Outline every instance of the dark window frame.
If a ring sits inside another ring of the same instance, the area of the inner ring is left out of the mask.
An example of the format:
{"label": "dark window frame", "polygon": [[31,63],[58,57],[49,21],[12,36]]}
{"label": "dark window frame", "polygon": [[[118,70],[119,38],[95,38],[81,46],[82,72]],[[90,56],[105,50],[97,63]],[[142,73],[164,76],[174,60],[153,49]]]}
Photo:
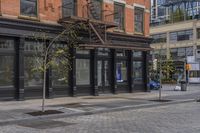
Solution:
{"label": "dark window frame", "polygon": [[162,33],[158,34],[151,35],[152,39],[153,37],[153,42],[151,43],[166,43],[167,41],[167,34],[165,33]]}
{"label": "dark window frame", "polygon": [[[38,9],[39,9],[38,5],[39,1],[37,0],[20,0],[20,15],[23,16],[35,18],[37,18],[39,13]],[[33,8],[32,11],[33,9],[32,14],[26,13],[23,12],[23,7],[22,9],[23,3],[24,2],[33,2],[35,5],[36,6],[34,10]]]}
{"label": "dark window frame", "polygon": [[[121,17],[120,20],[119,26],[115,29],[117,29],[125,31],[125,4],[120,3],[116,2],[114,2],[114,21],[116,24],[116,18],[117,20],[120,16]],[[123,12],[119,14],[119,11],[115,11],[115,7],[117,7],[115,6],[122,7]]]}
{"label": "dark window frame", "polygon": [[193,40],[193,35],[194,37],[193,30],[191,29],[186,29],[188,30],[184,30],[172,32],[170,32],[169,38],[170,36],[169,40],[172,44],[173,43],[181,41]]}
{"label": "dark window frame", "polygon": [[0,56],[7,57],[12,57],[13,59],[12,66],[13,66],[12,70],[13,74],[12,75],[12,80],[11,78],[12,82],[12,85],[10,86],[0,86],[0,89],[5,88],[15,88],[16,84],[16,66],[15,68],[16,64],[16,51],[17,47],[16,42],[17,41],[16,38],[8,37],[3,36],[1,37],[0,38],[0,39],[9,40],[13,41],[13,47],[10,49],[5,49],[7,48],[3,49],[0,49]]}
{"label": "dark window frame", "polygon": [[[144,21],[145,18],[144,13],[145,15],[144,9],[139,7],[135,7],[134,12],[134,30],[136,34],[144,34],[144,23],[145,19]],[[136,15],[143,15],[141,16],[143,17],[139,16],[143,19],[141,20],[140,21],[136,19]],[[138,30],[136,28],[138,23],[139,25],[140,23],[141,27],[140,31],[136,31]],[[141,14],[136,14],[139,13]]]}
{"label": "dark window frame", "polygon": [[[26,45],[28,46],[26,43],[30,43],[29,45],[32,44],[33,46],[37,44],[38,44],[38,46],[42,46],[43,49],[45,49],[46,45],[43,41],[42,43],[42,40],[38,40],[32,39],[27,38],[26,40],[25,38],[24,47],[24,73],[25,74],[26,71],[25,70],[29,68],[25,65],[27,59],[30,58],[29,61],[32,57],[34,60],[34,57],[39,56],[36,58],[41,59],[43,58],[42,55],[38,54],[39,55],[34,55],[37,53],[33,50],[37,50],[39,49],[35,49],[31,50],[25,48],[26,46]],[[28,77],[26,77],[24,74],[24,85],[25,88],[35,88],[37,87],[41,89],[44,81],[43,80],[43,73],[41,72],[36,72],[36,74],[39,73],[41,74],[41,77],[40,77],[42,81],[41,85],[37,84],[32,85],[28,83],[31,82],[27,80],[29,80]],[[43,51],[38,50],[40,51],[38,51],[39,53]],[[37,48],[37,46],[35,47],[32,48]],[[33,77],[32,81],[34,79]],[[28,76],[30,76],[29,74]]]}

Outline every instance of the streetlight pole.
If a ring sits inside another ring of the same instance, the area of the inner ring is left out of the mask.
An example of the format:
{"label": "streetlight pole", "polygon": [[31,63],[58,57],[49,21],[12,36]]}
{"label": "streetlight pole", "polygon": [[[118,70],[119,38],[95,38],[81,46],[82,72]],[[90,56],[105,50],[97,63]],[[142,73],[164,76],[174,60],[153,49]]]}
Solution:
{"label": "streetlight pole", "polygon": [[162,65],[162,60],[161,51],[163,48],[164,43],[163,45],[162,43],[159,51],[159,63],[160,61],[159,66],[160,69],[159,74],[159,80],[160,84],[159,93],[159,100],[162,100],[162,67],[161,69]]}
{"label": "streetlight pole", "polygon": [[160,59],[159,63],[160,61],[159,66],[160,69],[159,74],[159,80],[160,84],[159,93],[159,100],[163,99],[162,98],[162,82],[161,84],[162,80],[161,78],[162,74],[162,72],[161,65],[162,67],[161,60],[161,50],[160,48],[159,55],[159,61]]}

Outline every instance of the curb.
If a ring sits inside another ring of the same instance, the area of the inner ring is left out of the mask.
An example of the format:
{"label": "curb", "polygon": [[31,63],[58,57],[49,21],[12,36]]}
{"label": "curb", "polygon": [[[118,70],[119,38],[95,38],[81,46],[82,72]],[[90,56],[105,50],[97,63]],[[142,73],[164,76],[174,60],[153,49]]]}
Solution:
{"label": "curb", "polygon": [[144,104],[140,105],[126,106],[119,107],[107,109],[91,111],[83,112],[78,112],[70,114],[62,113],[64,114],[56,114],[43,116],[39,116],[32,118],[25,118],[14,120],[10,120],[0,121],[0,126],[13,124],[33,120],[37,120],[44,119],[42,120],[56,119],[66,117],[70,117],[79,116],[90,115],[103,113],[114,112],[128,110],[132,109],[133,110],[147,108],[157,107],[170,105],[175,104],[179,104],[193,102],[197,101],[194,99],[188,99],[186,100],[181,100],[169,102],[163,103],[158,103]]}

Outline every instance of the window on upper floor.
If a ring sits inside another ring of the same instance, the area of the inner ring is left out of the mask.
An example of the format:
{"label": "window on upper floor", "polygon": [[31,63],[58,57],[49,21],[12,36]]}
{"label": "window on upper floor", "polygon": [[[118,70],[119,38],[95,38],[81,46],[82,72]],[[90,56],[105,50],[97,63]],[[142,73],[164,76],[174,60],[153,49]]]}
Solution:
{"label": "window on upper floor", "polygon": [[174,59],[178,59],[189,56],[193,56],[193,47],[184,47],[180,48],[174,48],[170,49],[170,54],[173,60]]}
{"label": "window on upper floor", "polygon": [[140,8],[137,8],[136,6],[135,11],[135,25],[134,29],[135,27],[135,32],[138,33],[144,33],[144,9]]}
{"label": "window on upper floor", "polygon": [[117,25],[118,23],[118,29],[123,30],[124,30],[124,5],[119,3],[114,3],[114,14],[115,12],[114,17],[114,21]]}
{"label": "window on upper floor", "polygon": [[165,43],[167,41],[166,34],[167,33],[163,33],[161,34],[156,34],[151,36],[153,39],[153,43]]}
{"label": "window on upper floor", "polygon": [[200,28],[198,28],[197,31],[197,38],[200,39]]}
{"label": "window on upper floor", "polygon": [[192,40],[193,38],[193,30],[185,30],[183,31],[171,32],[170,35],[170,42],[174,42],[188,40]]}
{"label": "window on upper floor", "polygon": [[33,17],[37,17],[38,12],[37,11],[37,3],[38,5],[37,0],[20,0],[20,14],[26,16]]}

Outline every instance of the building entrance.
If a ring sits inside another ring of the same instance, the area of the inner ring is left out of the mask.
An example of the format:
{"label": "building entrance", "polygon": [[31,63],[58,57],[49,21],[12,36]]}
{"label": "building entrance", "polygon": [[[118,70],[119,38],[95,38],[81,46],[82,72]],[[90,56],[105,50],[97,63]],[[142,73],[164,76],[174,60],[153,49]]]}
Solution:
{"label": "building entrance", "polygon": [[106,59],[100,59],[102,60],[98,60],[97,64],[98,78],[98,83],[99,91],[100,95],[102,93],[111,93],[111,72],[110,67],[111,69],[110,65],[111,65],[109,60],[108,59],[104,60]]}

